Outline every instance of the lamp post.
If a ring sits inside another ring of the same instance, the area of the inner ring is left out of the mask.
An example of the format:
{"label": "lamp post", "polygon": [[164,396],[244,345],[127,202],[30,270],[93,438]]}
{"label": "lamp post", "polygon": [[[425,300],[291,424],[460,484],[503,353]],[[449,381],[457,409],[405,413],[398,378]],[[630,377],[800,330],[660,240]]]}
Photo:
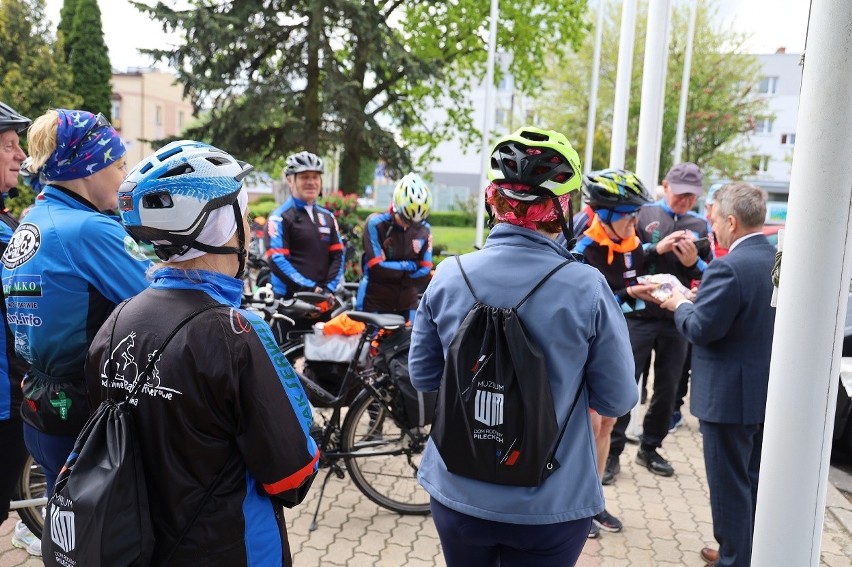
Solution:
{"label": "lamp post", "polygon": [[477,247],[481,247],[484,242],[485,186],[488,182],[487,173],[490,161],[490,134],[493,128],[494,114],[493,104],[494,74],[495,57],[496,51],[498,7],[498,0],[491,0],[490,13],[489,37],[486,66],[484,111],[482,141],[482,166],[480,178],[481,180],[478,194],[476,224],[476,237],[475,242]]}

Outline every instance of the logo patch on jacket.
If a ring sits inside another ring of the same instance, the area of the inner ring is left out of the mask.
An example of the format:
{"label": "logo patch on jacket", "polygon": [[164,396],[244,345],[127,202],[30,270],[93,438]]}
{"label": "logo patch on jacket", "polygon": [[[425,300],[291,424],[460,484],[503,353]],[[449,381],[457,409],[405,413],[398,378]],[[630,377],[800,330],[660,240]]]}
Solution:
{"label": "logo patch on jacket", "polygon": [[661,222],[657,221],[652,221],[644,227],[645,232],[650,235],[659,228]]}
{"label": "logo patch on jacket", "polygon": [[19,226],[11,238],[7,248],[3,256],[3,264],[8,269],[14,269],[25,263],[35,255],[40,246],[41,240],[40,232],[38,226],[30,223],[24,223]]}

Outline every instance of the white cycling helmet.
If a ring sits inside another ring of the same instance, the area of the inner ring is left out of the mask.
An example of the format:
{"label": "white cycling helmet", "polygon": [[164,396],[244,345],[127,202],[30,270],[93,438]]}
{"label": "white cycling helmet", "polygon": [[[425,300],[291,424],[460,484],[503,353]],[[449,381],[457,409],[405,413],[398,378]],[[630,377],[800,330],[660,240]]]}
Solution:
{"label": "white cycling helmet", "polygon": [[287,176],[309,171],[317,172],[321,174],[324,173],[323,161],[316,155],[307,151],[303,151],[296,154],[290,155],[286,160],[286,168],[285,173]]}
{"label": "white cycling helmet", "polygon": [[414,173],[409,173],[398,182],[393,192],[392,203],[393,212],[400,215],[405,220],[415,224],[423,221],[429,214],[432,200],[429,188],[420,176]]}
{"label": "white cycling helmet", "polygon": [[[160,258],[166,260],[184,255],[192,248],[208,253],[223,254],[234,253],[240,255],[240,273],[244,268],[245,238],[239,200],[244,177],[253,169],[251,165],[237,160],[228,153],[204,143],[182,139],[169,144],[138,164],[128,175],[119,188],[119,207],[123,223],[130,234],[134,237],[154,244],[155,251]],[[239,248],[216,246],[197,241],[213,212],[232,205],[240,242]]]}

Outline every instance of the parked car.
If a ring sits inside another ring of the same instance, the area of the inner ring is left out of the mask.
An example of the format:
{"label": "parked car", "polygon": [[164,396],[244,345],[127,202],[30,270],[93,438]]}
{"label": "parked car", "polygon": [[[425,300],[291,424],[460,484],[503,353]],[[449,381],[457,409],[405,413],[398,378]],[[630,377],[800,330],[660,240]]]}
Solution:
{"label": "parked car", "polygon": [[[839,448],[852,455],[852,309],[847,308],[842,351],[843,363],[841,369],[841,377],[838,389],[838,395],[834,425],[833,443],[834,447]],[[850,291],[848,306],[852,304],[852,291]],[[845,367],[850,370],[845,371]]]}

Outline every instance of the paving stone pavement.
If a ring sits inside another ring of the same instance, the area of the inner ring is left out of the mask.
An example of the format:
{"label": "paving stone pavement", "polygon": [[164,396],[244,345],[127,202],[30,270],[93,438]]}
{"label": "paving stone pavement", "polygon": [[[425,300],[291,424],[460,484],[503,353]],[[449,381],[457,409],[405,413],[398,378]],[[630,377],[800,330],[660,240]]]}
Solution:
{"label": "paving stone pavement", "polygon": [[[666,439],[662,453],[670,460],[676,472],[672,478],[658,477],[633,462],[637,446],[629,444],[621,458],[622,469],[615,484],[604,488],[608,510],[624,522],[625,530],[619,534],[603,533],[598,540],[588,540],[578,567],[702,566],[698,551],[705,546],[714,545],[710,510],[697,420],[686,414],[685,425]],[[295,567],[341,566],[362,567],[445,567],[438,538],[429,516],[400,516],[380,508],[364,498],[348,479],[330,478],[320,510],[317,529],[310,533],[309,528],[323,476],[322,471],[310,495],[302,505],[286,514]],[[852,567],[852,504],[829,484],[820,566]],[[0,567],[43,565],[41,561],[11,546],[10,540],[16,517],[12,517],[0,526]]]}

